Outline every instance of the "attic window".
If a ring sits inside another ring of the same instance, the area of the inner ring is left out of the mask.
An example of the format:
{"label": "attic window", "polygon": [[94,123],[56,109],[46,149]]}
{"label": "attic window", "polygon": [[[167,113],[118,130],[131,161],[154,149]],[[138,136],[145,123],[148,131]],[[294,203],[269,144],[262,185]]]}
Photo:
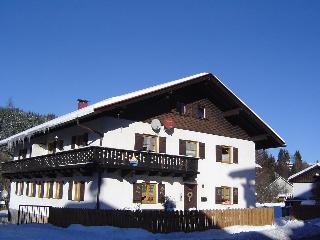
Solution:
{"label": "attic window", "polygon": [[204,119],[206,117],[205,114],[205,108],[203,107],[198,107],[196,115],[198,119]]}
{"label": "attic window", "polygon": [[186,114],[186,104],[182,102],[177,102],[176,108],[177,112],[181,114],[182,115]]}

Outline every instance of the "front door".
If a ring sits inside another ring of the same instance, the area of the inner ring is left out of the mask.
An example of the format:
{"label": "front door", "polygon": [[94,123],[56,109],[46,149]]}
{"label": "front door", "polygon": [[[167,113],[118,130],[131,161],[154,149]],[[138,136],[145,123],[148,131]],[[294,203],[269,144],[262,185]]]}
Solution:
{"label": "front door", "polygon": [[197,207],[197,184],[184,184],[184,206],[185,210],[192,208],[196,209]]}

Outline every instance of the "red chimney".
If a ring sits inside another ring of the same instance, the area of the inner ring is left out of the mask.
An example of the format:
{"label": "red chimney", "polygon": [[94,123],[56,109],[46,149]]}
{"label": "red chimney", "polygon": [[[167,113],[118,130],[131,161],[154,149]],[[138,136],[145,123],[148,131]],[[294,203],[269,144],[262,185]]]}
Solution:
{"label": "red chimney", "polygon": [[80,109],[84,108],[88,106],[88,100],[81,99],[77,99],[78,103],[78,109]]}

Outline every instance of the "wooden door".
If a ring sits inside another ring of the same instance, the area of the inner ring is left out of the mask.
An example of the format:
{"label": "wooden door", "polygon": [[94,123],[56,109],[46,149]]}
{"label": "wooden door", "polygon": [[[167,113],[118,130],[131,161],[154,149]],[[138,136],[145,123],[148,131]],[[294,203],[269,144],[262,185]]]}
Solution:
{"label": "wooden door", "polygon": [[197,208],[197,184],[185,184],[184,187],[184,206],[185,210],[187,210],[191,208]]}

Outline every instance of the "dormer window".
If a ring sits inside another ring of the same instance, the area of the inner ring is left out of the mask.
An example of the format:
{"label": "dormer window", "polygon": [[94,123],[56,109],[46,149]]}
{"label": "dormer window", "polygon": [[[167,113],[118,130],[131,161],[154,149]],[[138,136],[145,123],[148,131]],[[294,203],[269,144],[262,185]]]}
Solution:
{"label": "dormer window", "polygon": [[205,116],[206,112],[204,107],[200,107],[200,105],[197,110],[197,111],[196,115],[198,119],[203,119],[207,116]]}
{"label": "dormer window", "polygon": [[186,104],[182,102],[177,102],[177,106],[175,107],[178,109],[176,109],[178,113],[182,115],[186,114]]}

